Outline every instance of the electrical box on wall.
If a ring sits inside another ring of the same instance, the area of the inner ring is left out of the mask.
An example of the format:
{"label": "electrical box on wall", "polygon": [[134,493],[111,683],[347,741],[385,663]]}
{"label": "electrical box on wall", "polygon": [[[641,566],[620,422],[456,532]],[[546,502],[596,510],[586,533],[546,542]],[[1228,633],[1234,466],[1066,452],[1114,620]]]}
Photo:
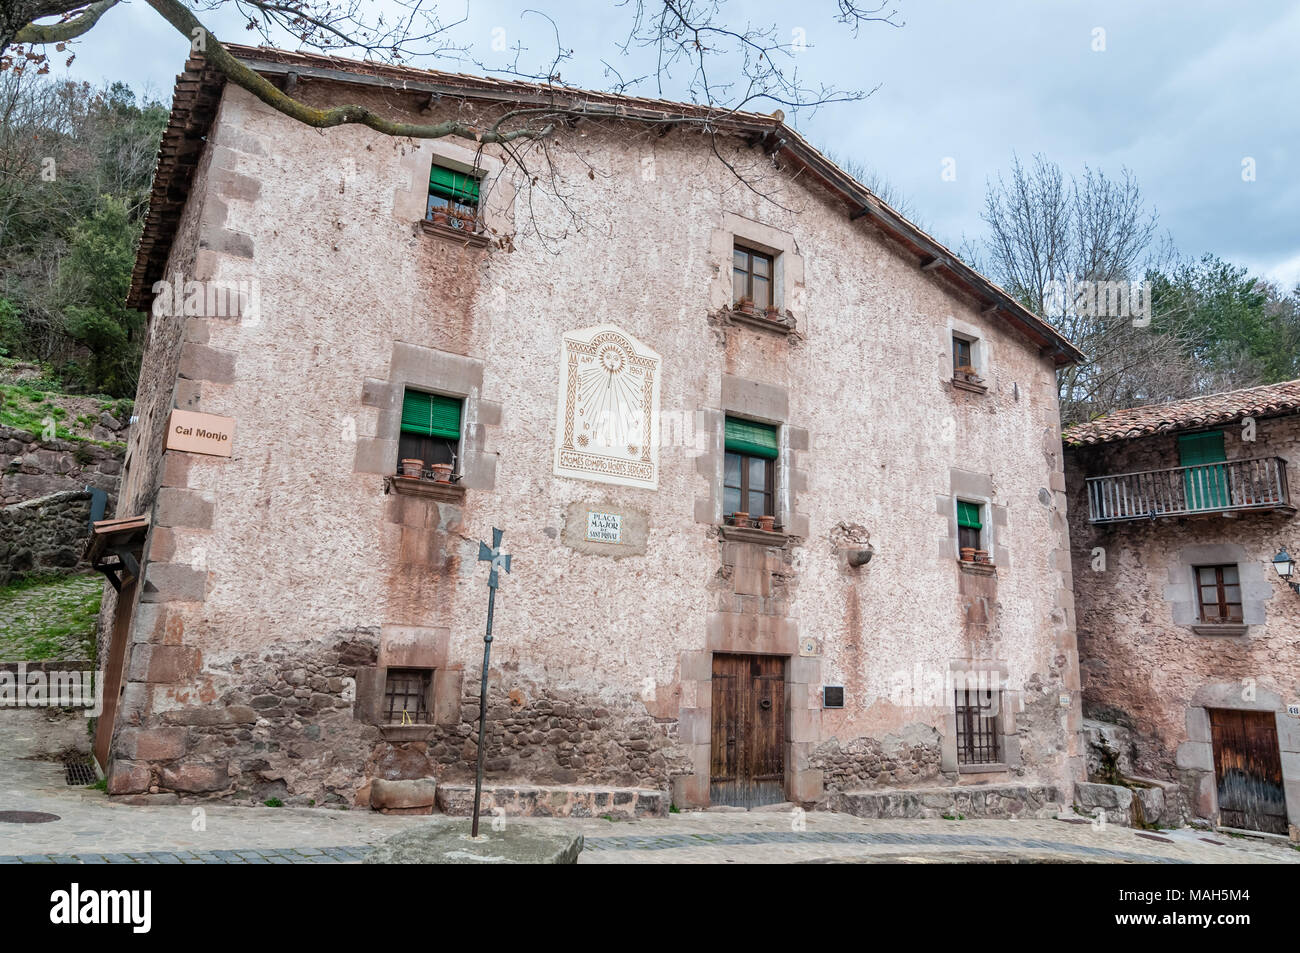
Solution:
{"label": "electrical box on wall", "polygon": [[835,685],[825,685],[823,688],[823,708],[828,709],[842,709],[844,706],[844,687]]}

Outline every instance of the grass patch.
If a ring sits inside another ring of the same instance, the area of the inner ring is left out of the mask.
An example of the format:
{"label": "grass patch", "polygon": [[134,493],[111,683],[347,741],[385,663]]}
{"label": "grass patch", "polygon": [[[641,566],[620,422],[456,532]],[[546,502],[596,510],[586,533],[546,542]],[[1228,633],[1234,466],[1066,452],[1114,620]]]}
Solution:
{"label": "grass patch", "polygon": [[0,589],[0,661],[94,660],[96,625],[103,594],[104,580],[97,572],[72,575],[40,576],[14,581]]}
{"label": "grass patch", "polygon": [[275,808],[283,807],[283,801],[277,797],[273,797],[264,801],[264,806]]}

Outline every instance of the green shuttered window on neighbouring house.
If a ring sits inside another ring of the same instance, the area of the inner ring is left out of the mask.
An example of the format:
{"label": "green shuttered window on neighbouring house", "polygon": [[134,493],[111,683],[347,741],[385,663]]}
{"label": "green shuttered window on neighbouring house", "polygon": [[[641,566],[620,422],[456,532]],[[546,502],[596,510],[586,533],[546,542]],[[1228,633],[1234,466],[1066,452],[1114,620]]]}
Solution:
{"label": "green shuttered window on neighbouring house", "polygon": [[401,430],[406,433],[456,440],[461,437],[461,399],[408,390],[403,399]]}
{"label": "green shuttered window on neighbouring house", "polygon": [[725,447],[727,451],[769,459],[774,459],[779,457],[776,426],[735,418],[727,417],[725,423]]}
{"label": "green shuttered window on neighbouring house", "polygon": [[982,528],[981,513],[981,508],[980,504],[963,501],[958,501],[958,527],[978,530]]}
{"label": "green shuttered window on neighbouring house", "polygon": [[430,182],[430,193],[445,198],[468,204],[477,204],[479,200],[479,180],[471,174],[455,171],[435,164],[431,169]]}

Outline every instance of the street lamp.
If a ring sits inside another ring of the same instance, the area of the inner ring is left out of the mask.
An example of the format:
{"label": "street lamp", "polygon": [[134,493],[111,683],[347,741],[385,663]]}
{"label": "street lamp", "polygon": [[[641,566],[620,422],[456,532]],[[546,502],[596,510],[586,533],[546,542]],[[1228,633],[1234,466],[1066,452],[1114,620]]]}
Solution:
{"label": "street lamp", "polygon": [[1300,585],[1292,580],[1295,563],[1284,547],[1272,558],[1272,563],[1279,577],[1284,581],[1296,592],[1300,595]]}

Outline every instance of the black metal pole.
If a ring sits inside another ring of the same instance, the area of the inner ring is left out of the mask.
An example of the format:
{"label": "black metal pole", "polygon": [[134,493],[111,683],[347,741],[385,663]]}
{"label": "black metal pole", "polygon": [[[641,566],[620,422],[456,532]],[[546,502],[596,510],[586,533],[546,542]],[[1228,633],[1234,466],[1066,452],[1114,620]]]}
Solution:
{"label": "black metal pole", "polygon": [[483,777],[483,765],[487,703],[486,695],[488,688],[489,659],[492,639],[492,627],[495,595],[496,589],[490,588],[482,671],[481,677],[480,696],[479,729],[476,764],[476,778],[472,830],[472,837],[478,837],[481,793]]}

